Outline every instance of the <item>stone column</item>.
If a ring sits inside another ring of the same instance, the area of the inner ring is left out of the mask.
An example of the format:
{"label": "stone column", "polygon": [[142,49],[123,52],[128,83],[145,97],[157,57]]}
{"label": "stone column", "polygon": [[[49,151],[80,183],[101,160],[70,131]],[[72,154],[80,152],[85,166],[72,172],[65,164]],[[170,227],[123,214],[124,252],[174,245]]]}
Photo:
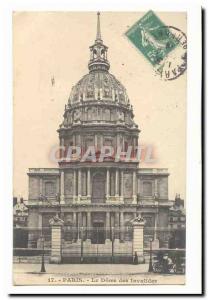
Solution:
{"label": "stone column", "polygon": [[76,171],[74,168],[73,175],[73,202],[76,202],[76,194],[77,196],[76,189],[76,179],[77,181],[76,175]]}
{"label": "stone column", "polygon": [[43,179],[44,178],[40,177],[40,182],[39,186],[40,194],[43,194]]}
{"label": "stone column", "polygon": [[87,212],[87,241],[90,242],[91,242],[91,212]]}
{"label": "stone column", "polygon": [[110,212],[106,212],[106,242],[110,241]]}
{"label": "stone column", "polygon": [[81,179],[82,173],[80,168],[78,171],[78,200],[80,200],[81,196],[82,184]]}
{"label": "stone column", "polygon": [[82,212],[78,212],[78,239],[79,241],[81,237],[81,233],[82,221]]}
{"label": "stone column", "polygon": [[110,193],[110,172],[108,168],[106,171],[106,197],[108,200]]}
{"label": "stone column", "polygon": [[155,178],[154,183],[154,197],[157,201],[159,195],[158,194],[158,185],[157,178]]}
{"label": "stone column", "polygon": [[56,216],[49,220],[49,222],[51,226],[51,253],[50,262],[53,263],[61,263],[62,256],[61,251],[62,231],[62,227],[64,223],[63,219],[62,221],[58,216]]}
{"label": "stone column", "polygon": [[117,168],[116,170],[115,185],[115,197],[119,197],[119,171]]}
{"label": "stone column", "polygon": [[90,169],[88,169],[87,174],[87,197],[90,198],[91,198],[91,176]]}
{"label": "stone column", "polygon": [[119,242],[119,212],[115,212],[115,240],[116,238]]}
{"label": "stone column", "polygon": [[122,203],[124,200],[124,172],[122,169],[121,174],[121,192],[120,199]]}
{"label": "stone column", "polygon": [[44,178],[40,177],[39,182],[39,205],[41,205],[43,201],[43,179]]}
{"label": "stone column", "polygon": [[120,241],[123,242],[124,242],[124,213],[122,212],[120,212]]}
{"label": "stone column", "polygon": [[137,204],[137,199],[136,184],[136,171],[133,171],[133,200],[132,204]]}
{"label": "stone column", "polygon": [[143,263],[145,262],[144,257],[144,219],[140,216],[134,219],[132,224],[133,226],[133,252],[132,254],[134,259],[135,255],[137,255],[138,259],[138,263]]}
{"label": "stone column", "polygon": [[77,216],[76,212],[73,212],[73,230],[72,228],[73,232],[72,234],[73,236],[73,240],[76,241],[77,237]]}
{"label": "stone column", "polygon": [[60,195],[61,193],[60,198],[60,204],[65,204],[64,193],[64,172],[62,169],[61,173],[60,188],[61,186],[60,191]]}
{"label": "stone column", "polygon": [[137,193],[140,194],[140,179],[138,177],[138,184],[137,189]]}

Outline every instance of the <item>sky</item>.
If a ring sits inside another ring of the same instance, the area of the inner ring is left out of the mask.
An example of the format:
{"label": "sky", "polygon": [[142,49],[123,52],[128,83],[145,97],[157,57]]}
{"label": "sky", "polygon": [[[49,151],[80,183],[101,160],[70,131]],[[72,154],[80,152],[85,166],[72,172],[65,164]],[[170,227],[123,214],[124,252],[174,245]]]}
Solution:
{"label": "sky", "polygon": [[[13,17],[13,48],[14,100],[13,104],[14,120],[14,141],[13,145],[14,161],[13,192],[14,196],[28,198],[28,168],[51,167],[57,167],[54,163],[50,161],[49,154],[52,148],[59,143],[57,130],[62,121],[65,103],[66,105],[71,89],[88,71],[87,65],[90,57],[89,48],[94,42],[96,31],[96,12],[14,12]],[[108,59],[111,65],[110,72],[125,86],[135,114],[134,119],[141,131],[139,138],[139,144],[154,149],[155,163],[141,162],[140,167],[167,168],[170,174],[169,179],[169,199],[174,199],[176,193],[180,193],[181,197],[185,199],[186,180],[186,73],[171,81],[165,81],[155,74],[154,68],[138,49],[134,47],[124,34],[129,28],[143,16],[145,12],[101,12],[101,33],[104,44],[108,46]],[[175,26],[186,33],[186,13],[179,13],[155,12],[158,17],[167,25]],[[51,78],[55,78],[52,86]]]}

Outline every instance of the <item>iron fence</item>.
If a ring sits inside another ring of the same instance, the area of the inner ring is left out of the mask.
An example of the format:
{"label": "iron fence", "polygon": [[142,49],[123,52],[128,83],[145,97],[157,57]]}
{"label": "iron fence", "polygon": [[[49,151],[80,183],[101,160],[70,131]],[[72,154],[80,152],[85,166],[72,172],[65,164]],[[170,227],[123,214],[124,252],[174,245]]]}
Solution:
{"label": "iron fence", "polygon": [[[110,227],[106,228],[100,227],[76,227],[64,225],[62,228],[61,243],[61,254],[63,263],[131,263],[134,261],[133,246],[133,229],[131,226],[119,227]],[[51,227],[37,228],[20,227],[22,228],[14,228],[14,248],[13,252],[17,262],[23,261],[28,262],[39,262],[41,255],[45,255],[47,261],[49,261],[53,245],[51,241]],[[159,242],[159,250],[152,249],[154,258],[165,253],[163,252],[178,248],[185,252],[185,230],[176,230],[164,228],[157,228],[157,232],[151,228],[144,228],[144,253],[146,262],[148,261],[150,254],[150,242],[156,238]]]}

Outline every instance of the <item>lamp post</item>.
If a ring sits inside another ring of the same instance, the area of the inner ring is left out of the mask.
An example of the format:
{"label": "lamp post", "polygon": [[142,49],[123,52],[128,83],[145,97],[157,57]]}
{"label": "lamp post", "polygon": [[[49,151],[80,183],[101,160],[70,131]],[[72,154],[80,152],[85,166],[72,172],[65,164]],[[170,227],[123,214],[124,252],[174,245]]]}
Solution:
{"label": "lamp post", "polygon": [[152,241],[154,240],[150,239],[150,254],[149,263],[149,267],[148,272],[153,272],[152,257]]}
{"label": "lamp post", "polygon": [[42,234],[41,238],[42,246],[42,256],[41,267],[41,271],[39,272],[44,273],[46,272],[45,266],[45,262],[44,249],[44,237]]}

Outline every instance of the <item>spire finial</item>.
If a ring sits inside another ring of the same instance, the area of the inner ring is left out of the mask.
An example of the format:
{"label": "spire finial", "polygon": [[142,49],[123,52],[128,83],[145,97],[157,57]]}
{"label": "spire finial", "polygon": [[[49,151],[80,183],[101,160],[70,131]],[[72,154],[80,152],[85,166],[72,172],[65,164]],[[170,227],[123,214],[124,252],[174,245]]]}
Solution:
{"label": "spire finial", "polygon": [[100,12],[97,12],[97,30],[96,41],[102,41],[101,37],[100,22]]}

